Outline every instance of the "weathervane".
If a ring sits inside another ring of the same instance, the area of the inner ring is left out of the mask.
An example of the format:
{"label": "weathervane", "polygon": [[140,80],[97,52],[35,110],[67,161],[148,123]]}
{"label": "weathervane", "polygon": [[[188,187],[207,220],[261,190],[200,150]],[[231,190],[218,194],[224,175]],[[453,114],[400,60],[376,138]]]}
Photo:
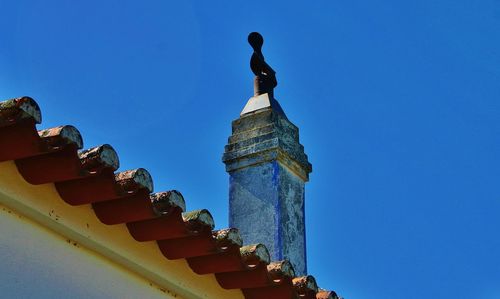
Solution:
{"label": "weathervane", "polygon": [[254,84],[254,96],[256,96],[267,93],[272,97],[273,95],[273,89],[277,86],[277,82],[274,70],[265,62],[264,57],[261,50],[263,43],[263,37],[257,32],[251,32],[248,37],[248,41],[254,51],[251,57],[250,66],[252,71],[255,75]]}

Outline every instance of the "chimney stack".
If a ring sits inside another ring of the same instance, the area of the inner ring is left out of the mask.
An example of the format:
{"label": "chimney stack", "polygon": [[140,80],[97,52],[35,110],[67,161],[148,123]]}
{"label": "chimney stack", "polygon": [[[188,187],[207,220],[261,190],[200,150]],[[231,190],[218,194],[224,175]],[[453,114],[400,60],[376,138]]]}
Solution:
{"label": "chimney stack", "polygon": [[305,224],[305,184],[308,180],[312,167],[299,140],[299,129],[288,120],[283,110],[273,95],[273,90],[277,83],[274,70],[266,63],[260,49],[264,41],[259,33],[250,33],[249,41],[254,50],[251,60],[251,68],[255,75],[254,96],[250,98],[238,118],[232,122],[232,134],[229,138],[223,156],[223,161],[230,176],[229,197],[229,226],[238,228],[246,244],[263,243],[268,247],[273,260],[287,259],[292,263],[297,274],[302,275],[307,274]]}

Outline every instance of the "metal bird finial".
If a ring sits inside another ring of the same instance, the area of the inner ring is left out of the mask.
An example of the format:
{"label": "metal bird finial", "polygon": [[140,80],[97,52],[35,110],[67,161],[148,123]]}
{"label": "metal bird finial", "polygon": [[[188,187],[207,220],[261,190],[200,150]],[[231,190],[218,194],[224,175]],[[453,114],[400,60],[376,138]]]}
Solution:
{"label": "metal bird finial", "polygon": [[257,32],[251,32],[248,37],[248,41],[254,51],[251,57],[250,63],[251,71],[255,74],[254,85],[254,97],[262,94],[267,93],[273,96],[273,89],[277,86],[277,82],[274,70],[266,63],[261,49],[263,44],[263,37]]}

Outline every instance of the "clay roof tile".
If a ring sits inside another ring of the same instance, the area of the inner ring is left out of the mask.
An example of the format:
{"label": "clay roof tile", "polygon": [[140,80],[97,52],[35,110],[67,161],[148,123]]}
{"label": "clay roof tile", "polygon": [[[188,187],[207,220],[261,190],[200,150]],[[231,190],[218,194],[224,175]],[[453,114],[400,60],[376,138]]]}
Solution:
{"label": "clay roof tile", "polygon": [[257,244],[244,246],[237,229],[231,228],[213,231],[214,220],[209,211],[205,209],[187,212],[184,197],[177,190],[153,193],[153,181],[148,171],[142,168],[115,173],[119,166],[118,154],[111,146],[106,144],[77,152],[83,145],[83,140],[77,129],[72,126],[63,126],[37,131],[35,126],[42,121],[41,112],[37,103],[31,97],[23,97],[0,102],[0,161],[14,160],[20,174],[31,184],[53,183],[62,199],[72,205],[91,204],[98,219],[106,225],[124,223],[133,237],[138,241],[156,241],[165,258],[174,259],[185,258],[195,274],[215,274],[220,285],[225,288],[241,288],[246,299],[261,298],[286,299],[299,298],[338,299],[336,292],[321,290],[319,292],[313,276],[295,277],[292,265],[287,261],[271,262],[269,252],[263,244]]}

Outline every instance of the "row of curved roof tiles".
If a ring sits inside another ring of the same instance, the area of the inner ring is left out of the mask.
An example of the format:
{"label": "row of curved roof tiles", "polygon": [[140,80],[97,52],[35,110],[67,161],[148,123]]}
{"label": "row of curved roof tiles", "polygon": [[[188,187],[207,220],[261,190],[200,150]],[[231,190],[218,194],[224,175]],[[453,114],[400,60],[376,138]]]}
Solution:
{"label": "row of curved roof tiles", "polygon": [[119,164],[118,156],[114,149],[107,144],[83,150],[83,140],[77,129],[69,125],[37,131],[35,125],[41,123],[41,112],[36,102],[31,97],[21,97],[0,102],[0,161],[14,160],[19,171],[26,181],[32,184],[54,183],[61,198],[70,205],[82,205],[91,204],[98,220],[107,225],[125,224],[133,238],[139,242],[156,241],[163,255],[168,259],[186,259],[192,270],[199,274],[214,274],[221,287],[228,289],[241,289],[246,299],[268,298],[279,299],[301,298],[310,299],[339,299],[335,292],[319,289],[313,276],[296,277],[292,266],[287,260],[271,262],[267,248],[262,244],[244,246],[237,229],[231,228],[214,231],[214,220],[207,209],[186,212],[184,199],[180,192],[175,190],[153,193],[153,181],[148,171],[142,168],[118,172]]}

